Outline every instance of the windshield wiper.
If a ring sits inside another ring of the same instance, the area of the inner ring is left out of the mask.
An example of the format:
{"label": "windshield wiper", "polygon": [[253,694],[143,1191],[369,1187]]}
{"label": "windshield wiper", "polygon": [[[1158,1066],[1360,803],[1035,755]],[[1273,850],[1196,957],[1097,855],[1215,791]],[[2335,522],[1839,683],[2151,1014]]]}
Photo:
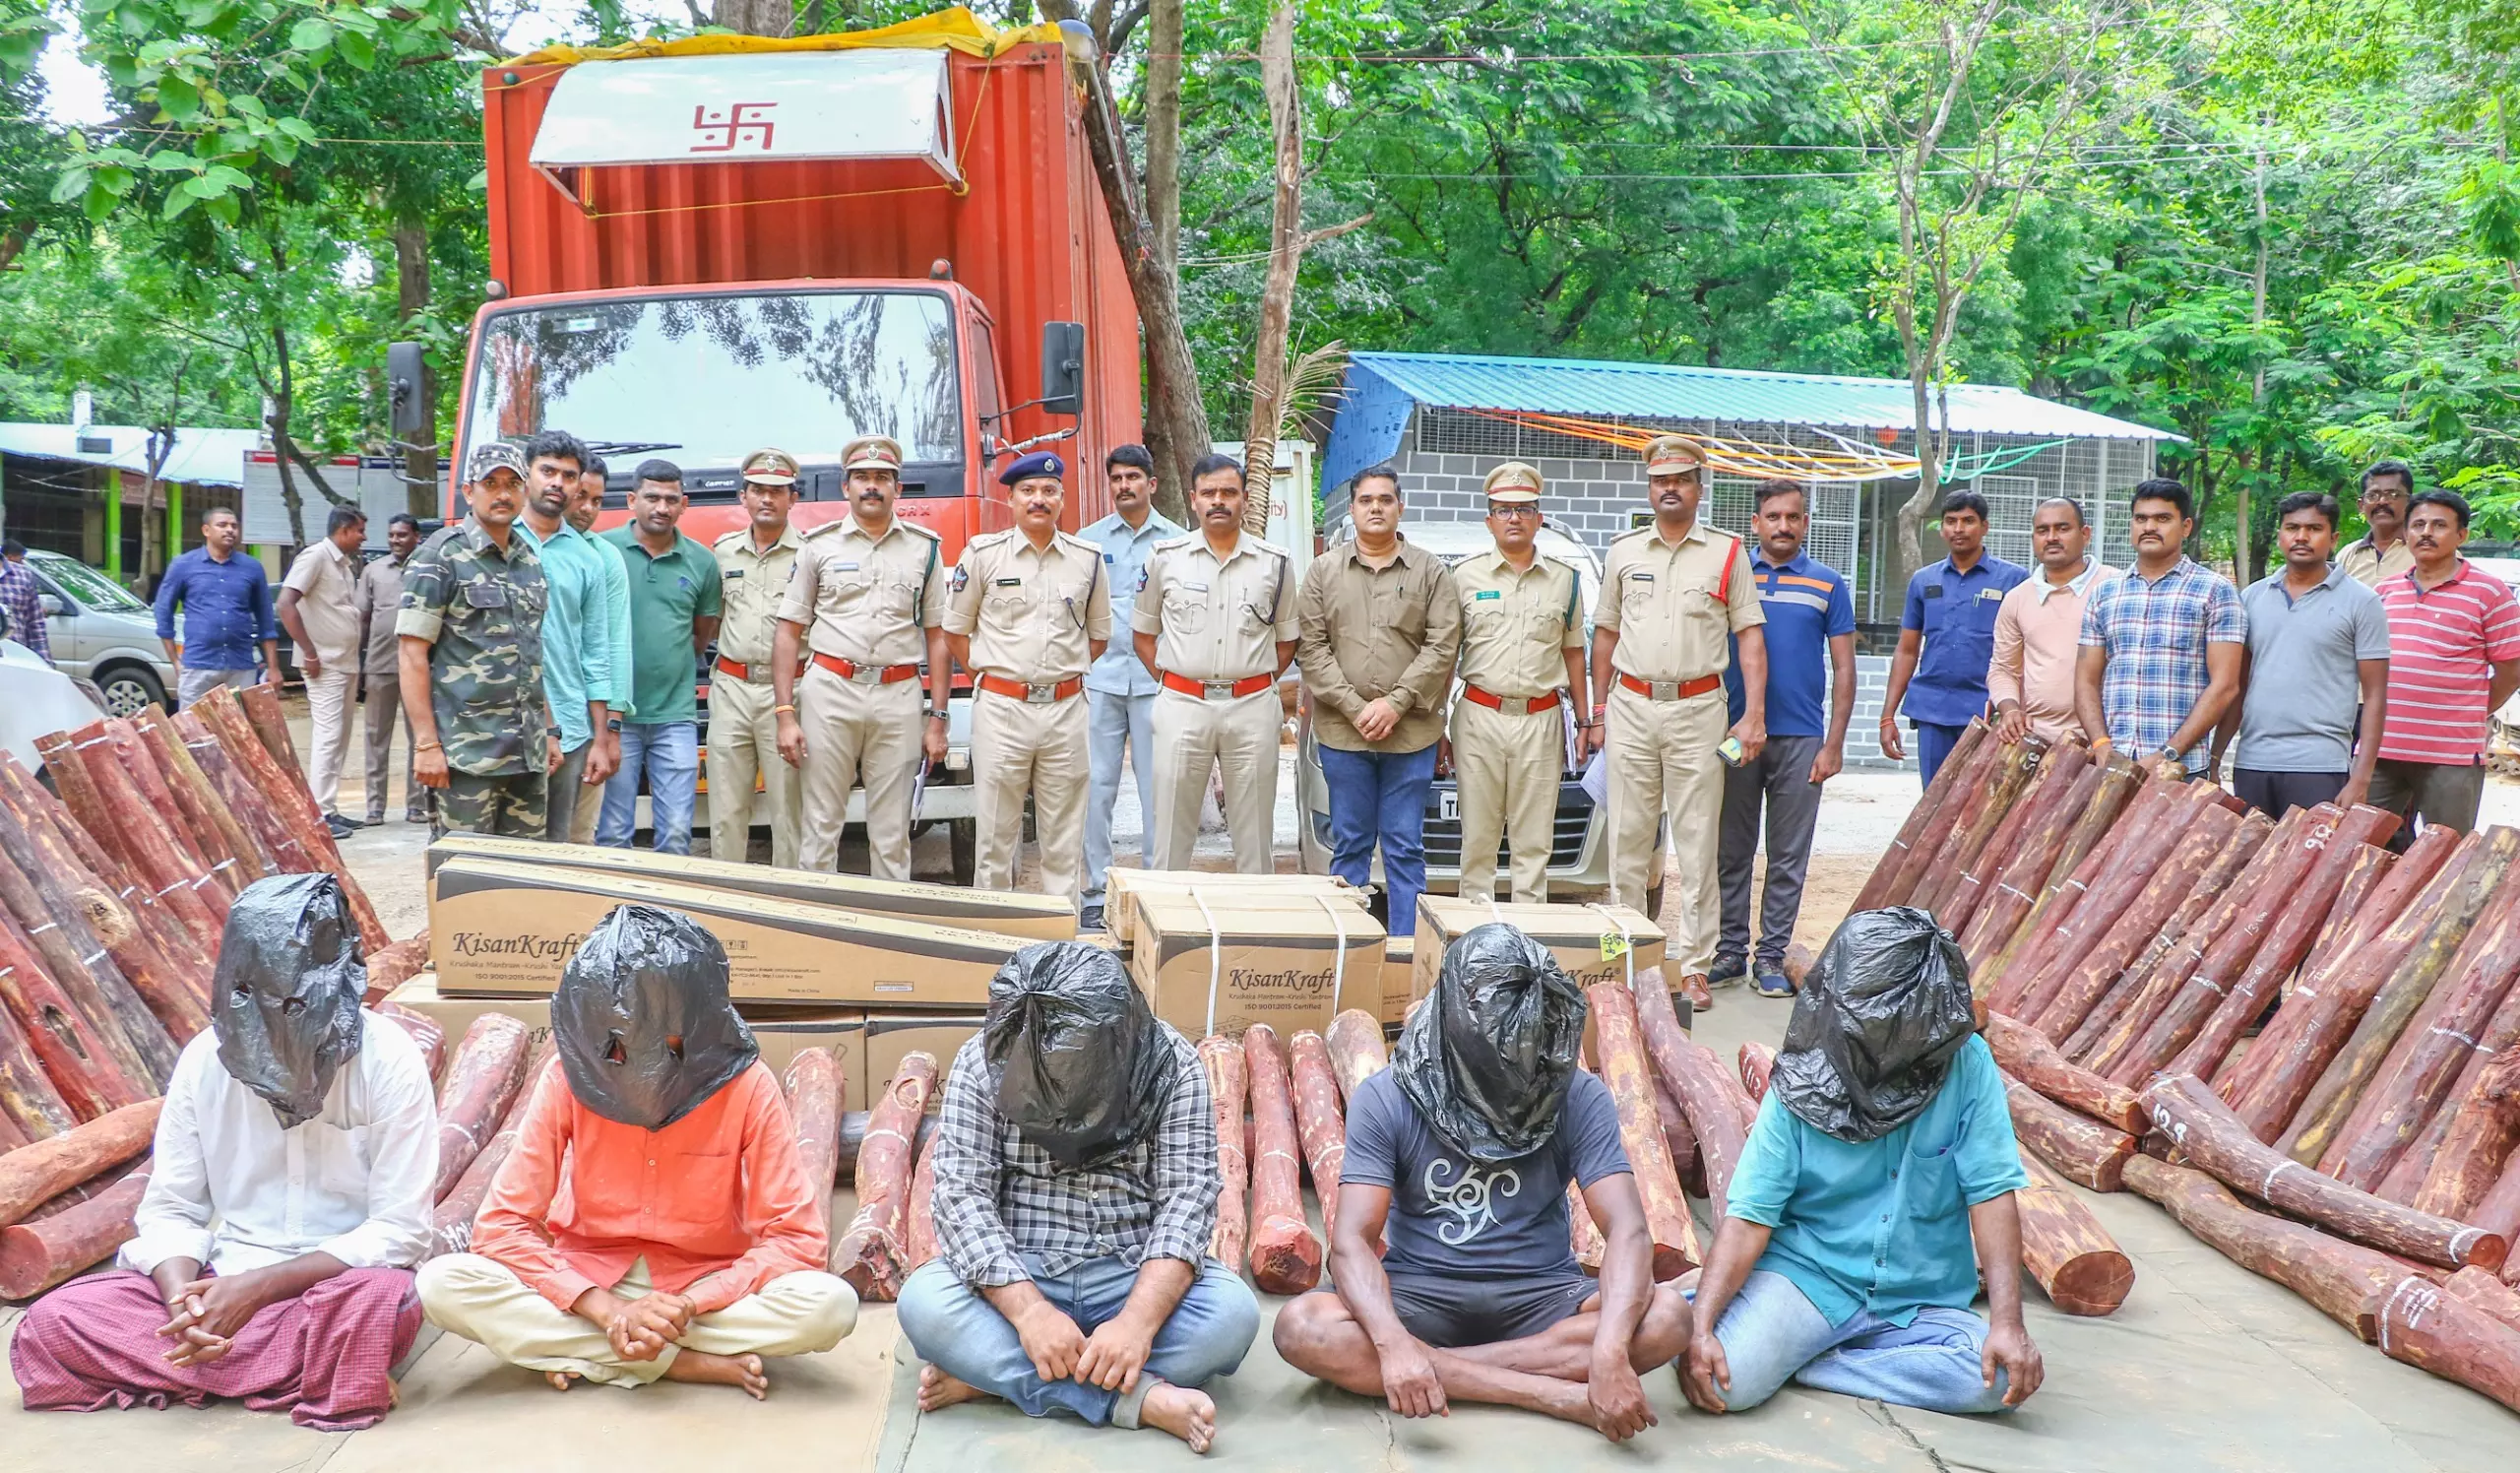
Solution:
{"label": "windshield wiper", "polygon": [[620,455],[638,454],[683,448],[679,442],[658,442],[596,440],[583,441],[589,450],[598,455],[608,457]]}

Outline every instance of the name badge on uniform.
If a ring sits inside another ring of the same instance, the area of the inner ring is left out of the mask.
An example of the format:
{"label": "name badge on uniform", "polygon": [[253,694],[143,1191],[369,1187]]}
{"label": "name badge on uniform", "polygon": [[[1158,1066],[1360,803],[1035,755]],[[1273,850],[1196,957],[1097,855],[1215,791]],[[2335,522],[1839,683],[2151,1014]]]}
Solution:
{"label": "name badge on uniform", "polygon": [[1209,584],[1202,582],[1185,582],[1181,586],[1188,592],[1202,594],[1210,592]]}
{"label": "name badge on uniform", "polygon": [[1483,590],[1475,592],[1475,601],[1493,601],[1501,599],[1501,592],[1496,590]]}
{"label": "name badge on uniform", "polygon": [[838,570],[844,572],[853,572],[859,570],[860,564],[855,560],[843,560],[835,564]]}
{"label": "name badge on uniform", "polygon": [[1980,592],[1978,596],[1979,600],[2000,603],[2006,591],[1992,588],[1987,588]]}
{"label": "name badge on uniform", "polygon": [[722,581],[728,582],[738,580],[745,576],[745,570],[740,568],[722,571]]}
{"label": "name badge on uniform", "polygon": [[476,608],[504,608],[510,605],[505,585],[486,583],[472,583],[465,586],[464,592],[467,606]]}
{"label": "name badge on uniform", "polygon": [[1944,596],[1944,588],[1939,583],[1926,585],[1922,592],[1921,597],[1927,599],[1938,599]]}
{"label": "name badge on uniform", "polygon": [[1633,581],[1644,583],[1652,583],[1656,576],[1650,572],[1640,571],[1631,571],[1626,575]]}
{"label": "name badge on uniform", "polygon": [[994,581],[994,586],[1004,588],[1020,588],[1022,584],[1022,579],[1014,577],[1003,577]]}

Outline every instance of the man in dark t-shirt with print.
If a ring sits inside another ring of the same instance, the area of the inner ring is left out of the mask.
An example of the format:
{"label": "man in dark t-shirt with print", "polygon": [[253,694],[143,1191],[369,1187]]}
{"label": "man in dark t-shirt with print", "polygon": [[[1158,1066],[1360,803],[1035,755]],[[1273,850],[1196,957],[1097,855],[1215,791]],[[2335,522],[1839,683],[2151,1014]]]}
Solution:
{"label": "man in dark t-shirt with print", "polygon": [[[1689,1310],[1679,1293],[1653,1284],[1650,1234],[1606,1086],[1573,1066],[1584,1023],[1585,997],[1544,949],[1508,925],[1477,928],[1449,949],[1434,994],[1413,1017],[1389,1069],[1366,1080],[1352,1097],[1330,1270],[1337,1289],[1299,1297],[1278,1314],[1275,1345],[1290,1365],[1357,1394],[1383,1396],[1393,1411],[1412,1418],[1445,1413],[1450,1399],[1512,1405],[1586,1424],[1620,1441],[1655,1423],[1638,1373],[1672,1360],[1687,1341]],[[1598,1283],[1583,1272],[1570,1249],[1570,1183],[1602,1228],[1606,1246]]]}

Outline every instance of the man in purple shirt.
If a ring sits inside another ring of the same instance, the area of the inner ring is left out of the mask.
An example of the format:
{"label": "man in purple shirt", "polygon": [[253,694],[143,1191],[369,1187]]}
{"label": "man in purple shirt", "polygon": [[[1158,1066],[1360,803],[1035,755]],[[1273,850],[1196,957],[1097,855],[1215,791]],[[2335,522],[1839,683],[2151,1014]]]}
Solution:
{"label": "man in purple shirt", "polygon": [[7,635],[28,648],[48,664],[54,663],[49,650],[46,621],[40,603],[40,590],[33,572],[25,565],[27,550],[23,544],[12,540],[0,545],[0,614],[5,614]]}
{"label": "man in purple shirt", "polygon": [[[235,510],[214,506],[202,518],[205,546],[181,554],[169,564],[155,597],[156,629],[177,669],[179,707],[188,707],[219,685],[243,686],[257,683],[256,644],[260,645],[261,667],[273,684],[282,684],[274,597],[261,561],[241,551],[241,525]],[[183,633],[178,638],[176,616],[181,608]]]}

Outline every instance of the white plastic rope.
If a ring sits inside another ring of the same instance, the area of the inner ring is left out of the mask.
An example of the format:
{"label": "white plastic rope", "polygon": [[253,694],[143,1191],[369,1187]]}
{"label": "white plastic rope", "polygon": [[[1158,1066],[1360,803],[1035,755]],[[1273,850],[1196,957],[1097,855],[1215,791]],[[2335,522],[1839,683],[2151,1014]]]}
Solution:
{"label": "white plastic rope", "polygon": [[1221,981],[1221,932],[1200,888],[1194,884],[1189,891],[1190,897],[1198,907],[1209,929],[1210,981],[1207,997],[1205,1036],[1215,1036],[1217,1003]]}

